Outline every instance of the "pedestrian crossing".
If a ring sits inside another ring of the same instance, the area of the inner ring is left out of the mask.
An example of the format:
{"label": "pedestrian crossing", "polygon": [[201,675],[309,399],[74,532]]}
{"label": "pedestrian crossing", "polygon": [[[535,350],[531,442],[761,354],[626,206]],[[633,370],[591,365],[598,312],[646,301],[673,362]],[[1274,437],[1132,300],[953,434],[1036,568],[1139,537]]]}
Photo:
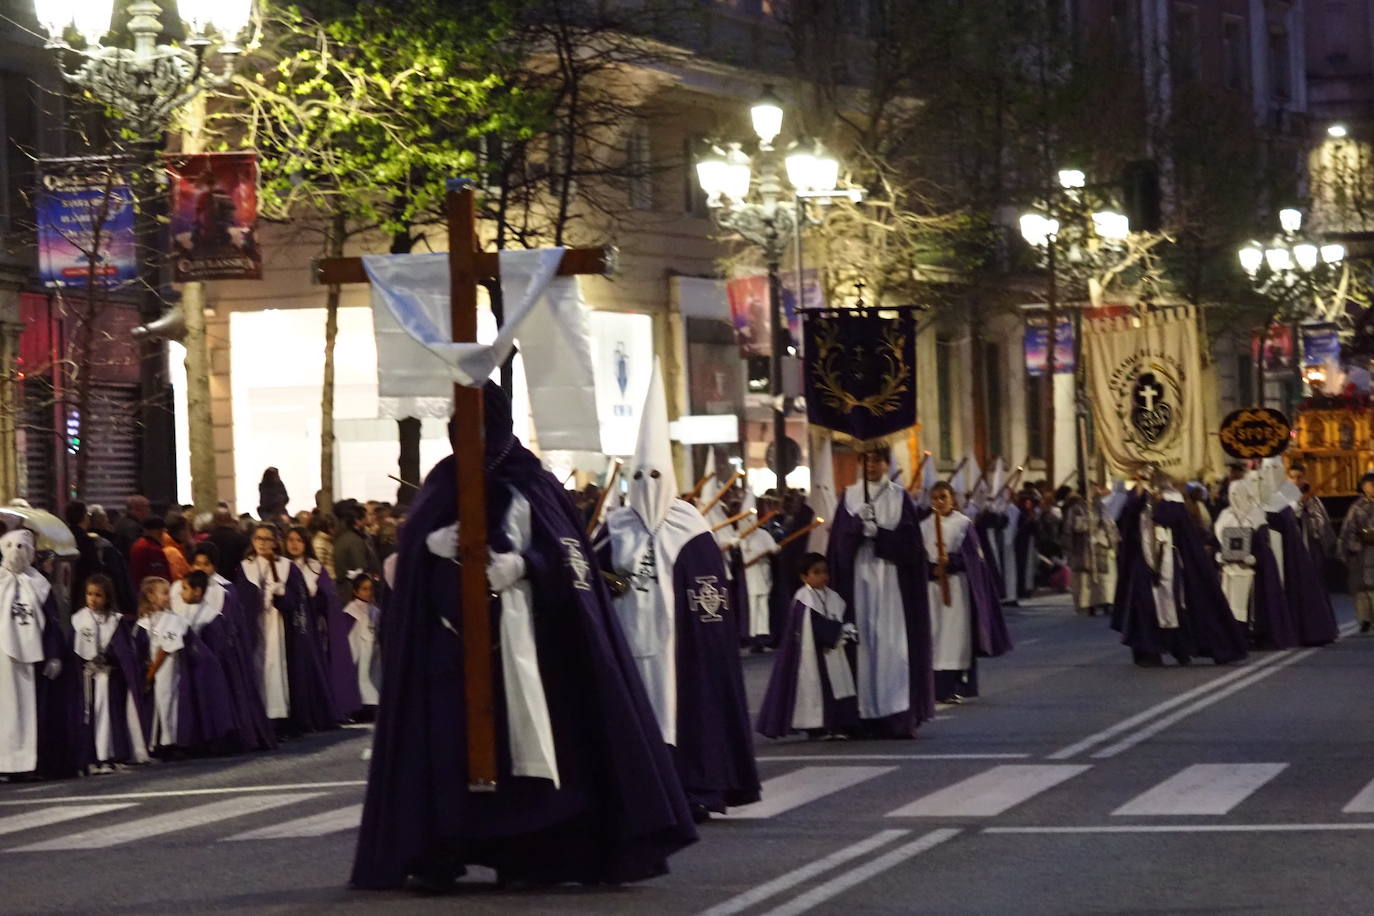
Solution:
{"label": "pedestrian crossing", "polygon": [[[1248,820],[1274,815],[1265,792],[1279,792],[1278,807],[1290,817],[1293,792],[1305,795],[1305,811],[1317,827],[1323,821],[1341,823],[1340,815],[1374,815],[1374,780],[1333,793],[1327,771],[1304,773],[1306,765],[1283,762],[1195,763],[1118,789],[1085,779],[1103,764],[1023,763],[985,765],[968,761],[937,761],[936,776],[922,765],[845,766],[814,763],[791,768],[765,781],[762,802],[733,810],[724,820],[731,822],[881,820],[896,828],[904,821],[988,822],[1023,811],[1034,801],[1054,793],[1054,811],[1072,810],[1076,819],[1097,825],[1042,829],[1102,830],[1171,829],[1161,818],[1180,818],[1205,830],[1205,823],[1190,819],[1236,816]],[[58,799],[6,800],[0,810],[0,856],[40,852],[69,852],[133,846],[147,842],[241,843],[330,838],[349,843],[362,818],[362,806],[357,789],[351,786],[272,792],[256,786],[219,789],[225,796],[211,801],[181,793],[128,793],[107,798],[66,796]],[[1342,822],[1353,828],[1374,823],[1353,819]],[[998,831],[1041,828],[997,827]],[[965,771],[951,775],[951,766]]]}

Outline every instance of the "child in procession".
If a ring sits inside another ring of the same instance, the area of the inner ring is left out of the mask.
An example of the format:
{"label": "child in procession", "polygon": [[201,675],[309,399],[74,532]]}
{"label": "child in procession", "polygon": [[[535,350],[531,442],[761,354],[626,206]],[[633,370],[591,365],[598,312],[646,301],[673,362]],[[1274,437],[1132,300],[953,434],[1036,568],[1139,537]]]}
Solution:
{"label": "child in procession", "polygon": [[855,624],[845,622],[846,604],[842,597],[829,588],[829,575],[825,556],[813,552],[803,559],[800,588],[796,591],[757,723],[757,731],[768,737],[778,738],[798,732],[825,739],[842,739],[859,724],[856,691],[846,645],[857,641]]}
{"label": "child in procession", "polygon": [[148,758],[142,725],[142,682],[132,634],[128,625],[120,616],[112,580],[103,574],[93,574],[87,578],[85,586],[85,606],[72,615],[72,652],[81,671],[81,695],[80,736],[77,748],[77,766],[91,775],[113,773],[119,764],[147,762]]}
{"label": "child in procession", "polygon": [[379,698],[378,688],[373,677],[376,648],[376,633],[381,611],[375,603],[375,583],[371,576],[364,572],[356,572],[351,578],[353,599],[343,610],[352,623],[346,638],[351,652],[357,686],[363,706],[354,714],[355,721],[370,721],[374,720]]}

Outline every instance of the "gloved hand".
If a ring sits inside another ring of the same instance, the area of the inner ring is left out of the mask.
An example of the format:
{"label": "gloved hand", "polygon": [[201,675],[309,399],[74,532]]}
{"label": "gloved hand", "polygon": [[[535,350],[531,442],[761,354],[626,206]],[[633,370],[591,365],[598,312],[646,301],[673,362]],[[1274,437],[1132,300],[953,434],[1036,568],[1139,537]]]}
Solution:
{"label": "gloved hand", "polygon": [[866,521],[876,521],[876,509],[872,503],[865,503],[861,508],[859,512],[859,519]]}
{"label": "gloved hand", "polygon": [[862,534],[864,538],[873,539],[877,537],[879,528],[876,522],[870,519],[865,519],[862,523]]}
{"label": "gloved hand", "polygon": [[62,660],[54,658],[46,661],[43,668],[43,676],[49,680],[53,680],[60,676],[62,669]]}
{"label": "gloved hand", "polygon": [[723,545],[723,549],[727,551],[739,548],[740,546],[740,540],[736,538],[728,541]]}
{"label": "gloved hand", "polygon": [[525,562],[520,554],[512,552],[491,553],[486,571],[489,585],[492,591],[499,593],[509,589],[524,577],[526,570]]}
{"label": "gloved hand", "polygon": [[1254,567],[1256,562],[1256,558],[1252,555],[1248,555],[1243,560],[1244,564],[1248,567]]}
{"label": "gloved hand", "polygon": [[458,555],[458,526],[456,522],[452,525],[438,529],[426,535],[426,545],[428,550],[436,556],[447,559],[456,559]]}
{"label": "gloved hand", "polygon": [[842,638],[851,643],[858,643],[858,636],[856,624],[852,622],[845,622],[842,627]]}

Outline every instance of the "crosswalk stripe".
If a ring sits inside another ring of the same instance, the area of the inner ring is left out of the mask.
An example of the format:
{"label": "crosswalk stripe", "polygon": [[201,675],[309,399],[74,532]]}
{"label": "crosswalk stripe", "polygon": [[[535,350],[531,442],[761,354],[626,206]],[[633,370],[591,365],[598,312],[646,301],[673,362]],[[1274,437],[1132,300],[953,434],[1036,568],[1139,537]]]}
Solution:
{"label": "crosswalk stripe", "polygon": [[1045,765],[1001,765],[925,796],[909,804],[888,813],[887,817],[989,817],[999,815],[1041,793],[1089,769],[1091,765],[1049,764]]}
{"label": "crosswalk stripe", "polygon": [[10,852],[31,852],[105,848],[129,843],[168,833],[187,829],[231,818],[260,812],[319,797],[320,793],[296,793],[273,795],[257,795],[223,800],[186,809],[113,824],[102,828],[85,831],[11,849]]}
{"label": "crosswalk stripe", "polygon": [[363,805],[359,803],[339,809],[304,817],[226,837],[221,842],[234,841],[316,837],[352,829],[358,827],[361,821]]}
{"label": "crosswalk stripe", "polygon": [[119,804],[104,804],[56,806],[0,818],[0,835],[13,833],[131,807],[135,803],[123,803]]}
{"label": "crosswalk stripe", "polygon": [[1288,767],[1287,763],[1265,763],[1261,764],[1199,764],[1190,766],[1133,799],[1114,811],[1113,815],[1136,816],[1225,815],[1248,797]]}
{"label": "crosswalk stripe", "polygon": [[867,766],[821,767],[805,767],[765,781],[762,788],[762,801],[730,812],[726,817],[730,819],[757,819],[770,818],[839,791],[896,770],[896,766]]}
{"label": "crosswalk stripe", "polygon": [[1370,781],[1342,810],[1343,813],[1354,814],[1361,814],[1374,813],[1374,781]]}

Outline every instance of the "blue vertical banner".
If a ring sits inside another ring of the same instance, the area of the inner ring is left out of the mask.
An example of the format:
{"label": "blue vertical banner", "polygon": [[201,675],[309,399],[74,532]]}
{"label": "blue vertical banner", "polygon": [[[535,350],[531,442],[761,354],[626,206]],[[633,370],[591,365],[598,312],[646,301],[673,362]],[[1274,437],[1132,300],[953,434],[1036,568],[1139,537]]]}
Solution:
{"label": "blue vertical banner", "polygon": [[[1039,377],[1045,375],[1048,367],[1048,317],[1041,315],[1031,315],[1026,318],[1024,342],[1026,372],[1029,377]],[[1072,319],[1062,316],[1057,323],[1055,338],[1055,374],[1072,374],[1076,368]]]}
{"label": "blue vertical banner", "polygon": [[1308,322],[1301,325],[1300,331],[1301,335],[1303,367],[1323,367],[1333,364],[1340,365],[1340,345],[1337,325],[1330,322]]}
{"label": "blue vertical banner", "polygon": [[107,158],[93,157],[76,160],[40,160],[41,182],[35,203],[42,283],[49,288],[82,288],[92,285],[114,288],[135,281],[138,271],[133,196],[123,164]]}

